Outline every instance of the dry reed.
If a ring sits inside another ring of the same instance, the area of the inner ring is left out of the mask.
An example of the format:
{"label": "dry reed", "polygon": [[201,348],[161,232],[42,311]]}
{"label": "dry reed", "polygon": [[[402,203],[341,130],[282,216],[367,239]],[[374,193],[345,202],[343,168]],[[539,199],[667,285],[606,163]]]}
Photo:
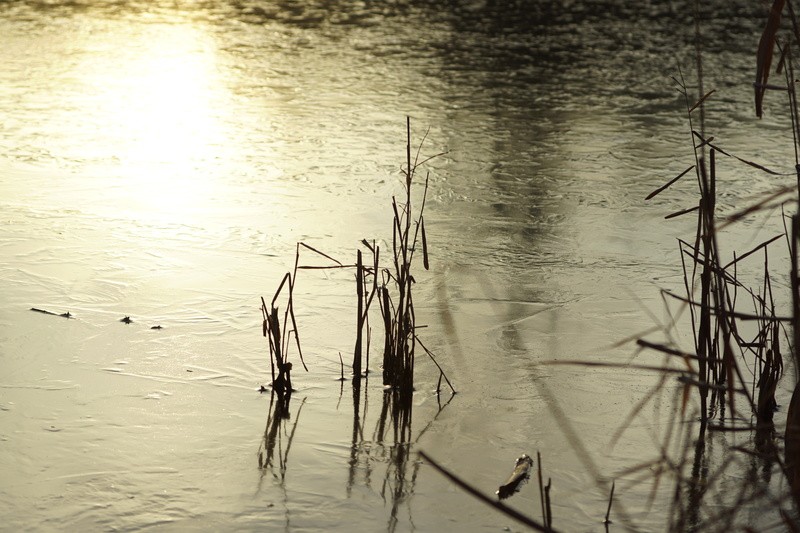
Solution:
{"label": "dry reed", "polygon": [[[417,251],[421,250],[424,270],[430,269],[428,243],[423,214],[427,197],[429,174],[425,179],[419,208],[412,201],[416,175],[420,167],[439,154],[420,160],[420,152],[427,136],[423,138],[413,158],[412,153],[410,117],[406,119],[406,163],[402,170],[404,178],[404,204],[393,197],[391,207],[393,216],[390,267],[380,267],[380,247],[373,241],[361,240],[364,250],[358,248],[354,265],[345,264],[303,242],[297,243],[294,270],[285,274],[269,306],[262,297],[263,334],[269,341],[272,387],[280,394],[291,391],[291,364],[288,360],[288,350],[295,345],[304,368],[308,370],[303,359],[295,316],[293,295],[299,270],[331,269],[354,269],[356,289],[356,327],[352,366],[353,387],[360,387],[360,381],[369,373],[369,357],[372,334],[369,321],[371,304],[377,296],[380,309],[384,340],[383,359],[383,384],[400,392],[401,401],[409,403],[414,389],[414,373],[417,343],[421,346],[439,371],[438,393],[443,378],[454,394],[455,390],[434,355],[419,341],[412,289],[416,282],[412,268]],[[300,250],[307,250],[324,258],[331,263],[324,265],[300,265]],[[285,299],[285,309],[282,317],[276,303],[282,295]]]}

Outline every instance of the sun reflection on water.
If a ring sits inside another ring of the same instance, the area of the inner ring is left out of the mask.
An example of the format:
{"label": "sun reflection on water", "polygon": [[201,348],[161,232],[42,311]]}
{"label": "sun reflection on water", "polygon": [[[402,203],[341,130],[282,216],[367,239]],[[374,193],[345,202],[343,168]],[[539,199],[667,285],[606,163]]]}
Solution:
{"label": "sun reflection on water", "polygon": [[106,120],[108,150],[124,169],[124,174],[134,177],[135,187],[125,187],[130,203],[161,213],[174,213],[197,208],[212,196],[213,184],[209,173],[199,171],[221,155],[224,145],[224,123],[219,113],[224,110],[225,93],[216,75],[214,48],[202,32],[185,25],[164,25],[127,46],[110,49],[105,62],[89,66],[90,70],[85,75],[87,82],[98,89],[97,108]]}
{"label": "sun reflection on water", "polygon": [[181,215],[201,211],[210,205],[219,186],[219,167],[232,158],[232,144],[225,133],[230,112],[230,96],[217,64],[217,51],[212,37],[199,28],[186,24],[155,24],[133,32],[121,27],[112,32],[90,37],[84,59],[77,64],[73,74],[91,93],[90,102],[84,102],[79,111],[92,130],[92,147],[76,147],[90,152],[89,159],[104,161],[112,167],[112,173],[123,180],[114,184],[124,195],[123,209],[146,212],[149,217],[173,219]]}

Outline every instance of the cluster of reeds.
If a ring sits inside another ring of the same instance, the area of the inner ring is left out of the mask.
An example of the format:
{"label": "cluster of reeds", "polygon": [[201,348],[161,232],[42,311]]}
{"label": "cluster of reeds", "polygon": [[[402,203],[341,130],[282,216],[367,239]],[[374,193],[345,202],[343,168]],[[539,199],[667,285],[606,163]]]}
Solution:
{"label": "cluster of reeds", "polygon": [[[673,399],[677,407],[665,430],[656,460],[635,466],[622,474],[627,476],[655,472],[654,491],[665,474],[675,480],[669,528],[674,531],[729,530],[747,523],[743,511],[755,507],[775,513],[774,524],[798,529],[791,508],[800,502],[800,385],[796,385],[787,415],[783,459],[779,456],[780,441],[773,422],[778,405],[775,395],[784,369],[784,353],[791,352],[797,380],[798,361],[796,355],[800,342],[800,299],[797,263],[798,215],[786,216],[783,206],[798,203],[798,188],[781,185],[760,200],[722,219],[717,212],[718,162],[720,157],[774,177],[796,174],[800,185],[800,133],[791,48],[800,45],[800,34],[790,1],[775,0],[759,45],[755,93],[756,114],[762,116],[765,91],[779,90],[788,94],[788,106],[795,147],[795,172],[783,174],[724,150],[704,129],[704,108],[714,91],[702,91],[702,62],[698,43],[698,97],[694,100],[682,76],[674,80],[685,101],[695,163],[646,198],[651,199],[687,175],[695,176],[699,195],[698,204],[671,214],[666,219],[696,213],[696,229],[694,241],[679,240],[685,296],[662,290],[665,300],[678,301],[682,312],[688,310],[694,350],[682,351],[672,335],[679,318],[673,314],[663,330],[669,340],[663,344],[637,338],[638,348],[664,355],[664,365],[638,365],[656,371],[660,378],[652,390],[634,408],[623,428],[676,377],[679,385]],[[728,260],[722,259],[717,242],[725,228],[755,214],[780,208],[785,231]],[[788,249],[791,316],[778,316],[779,299],[773,285],[769,251],[784,238]],[[750,435],[749,444],[729,447],[721,460],[707,455],[707,448],[730,433]],[[745,283],[738,272],[744,261],[760,260],[764,272],[755,286]],[[786,475],[791,491],[775,493],[769,482],[774,469]],[[776,72],[784,75],[785,85],[768,84],[774,49],[781,51]],[[785,38],[779,37],[784,7],[789,14],[790,26]],[[723,479],[744,476],[745,480],[733,490],[730,484],[723,488]],[[699,411],[688,411],[694,397],[698,399]]]}
{"label": "cluster of reeds", "polygon": [[[405,205],[398,206],[397,198],[392,199],[393,222],[392,227],[392,266],[384,271],[384,278],[380,290],[381,313],[383,318],[385,342],[383,357],[383,384],[408,392],[413,390],[416,337],[416,320],[412,289],[414,281],[411,269],[418,242],[421,238],[424,269],[429,269],[429,260],[423,214],[428,187],[428,177],[426,176],[422,199],[415,221],[412,203],[412,185],[418,165],[419,151],[413,162],[411,155],[410,121],[407,122],[406,166],[404,170],[405,180]],[[389,286],[394,286],[394,296],[390,291]]]}
{"label": "cluster of reeds", "polygon": [[[396,197],[392,197],[392,252],[390,266],[380,270],[381,279],[379,284],[377,274],[379,270],[379,248],[365,240],[361,242],[372,252],[374,278],[369,295],[364,297],[367,288],[365,278],[357,276],[359,311],[359,322],[357,334],[356,357],[360,354],[362,327],[367,321],[367,311],[373,296],[377,293],[382,318],[384,339],[383,360],[383,384],[400,392],[400,401],[409,402],[414,388],[414,371],[417,345],[421,346],[439,370],[439,383],[437,391],[441,388],[441,380],[445,379],[454,394],[455,391],[433,355],[421,342],[418,337],[412,289],[416,281],[412,272],[415,256],[419,250],[422,255],[423,268],[427,271],[430,267],[424,217],[424,212],[428,189],[429,173],[425,178],[419,207],[414,209],[412,192],[418,168],[439,154],[420,160],[420,150],[425,141],[424,137],[412,159],[412,151],[410,118],[407,117],[406,165],[403,169],[405,192],[405,203],[399,203]],[[361,265],[361,255],[359,251],[357,264]],[[362,315],[362,299],[366,302]],[[354,359],[354,375],[356,366]]]}
{"label": "cluster of reeds", "polygon": [[[666,216],[670,218],[696,212],[696,233],[692,243],[679,239],[685,296],[662,290],[665,297],[679,301],[690,317],[694,350],[687,353],[677,348],[677,343],[654,343],[638,338],[638,347],[683,360],[682,370],[667,362],[660,368],[661,378],[656,388],[637,406],[638,410],[669,382],[667,378],[676,374],[680,384],[679,410],[664,437],[661,449],[662,455],[655,468],[658,475],[672,475],[676,486],[671,516],[672,530],[694,529],[701,524],[706,528],[729,528],[745,502],[767,497],[767,487],[760,485],[744,486],[740,496],[730,495],[726,514],[721,516],[706,509],[706,497],[713,493],[714,483],[723,477],[736,462],[736,454],[709,475],[705,444],[714,440],[706,432],[746,431],[761,434],[764,444],[774,442],[773,415],[776,407],[775,392],[783,370],[780,319],[777,315],[769,264],[769,247],[785,235],[774,236],[742,254],[734,254],[730,261],[722,260],[718,245],[720,230],[742,217],[744,213],[738,213],[719,224],[717,210],[718,154],[770,174],[777,174],[762,165],[734,156],[721,148],[695,124],[694,116],[714,91],[702,95],[696,103],[692,101],[683,78],[674,80],[685,100],[695,163],[667,185],[674,183],[692,170],[697,182],[699,197],[697,206]],[[751,287],[740,279],[738,269],[744,260],[759,258],[763,261],[763,274],[759,286]],[[699,424],[695,436],[686,412],[694,391],[699,401]],[[672,445],[683,440],[678,458],[666,453]],[[775,449],[770,445],[748,451],[758,455]],[[753,377],[746,379],[742,367],[749,368]],[[665,190],[665,186],[653,192],[648,199]]]}
{"label": "cluster of reeds", "polygon": [[[782,173],[724,150],[714,138],[706,134],[704,124],[705,106],[715,92],[703,90],[699,3],[695,1],[697,94],[694,98],[683,77],[674,80],[685,102],[694,163],[648,196],[649,200],[688,176],[696,178],[698,203],[665,216],[666,220],[694,214],[697,222],[693,240],[678,239],[685,294],[661,290],[669,316],[668,323],[653,329],[666,335],[666,342],[657,342],[634,336],[639,351],[664,357],[662,364],[614,363],[599,361],[567,362],[587,366],[617,367],[654,372],[658,379],[652,389],[636,404],[611,440],[613,444],[649,403],[659,404],[665,394],[675,408],[666,422],[655,458],[617,474],[632,484],[652,479],[651,502],[666,476],[674,482],[667,527],[670,531],[710,531],[753,530],[749,510],[758,509],[759,527],[781,527],[800,532],[797,510],[800,506],[800,363],[796,354],[800,346],[800,269],[798,262],[800,215],[785,215],[786,205],[800,206],[800,118],[791,48],[800,46],[800,28],[790,0],[774,0],[759,46],[755,90],[756,115],[762,116],[765,93],[770,90],[787,93],[795,157],[794,172]],[[777,178],[796,175],[797,185],[780,185],[753,204],[723,218],[717,209],[719,158]],[[750,216],[779,209],[785,231],[725,260],[717,243],[723,229]],[[791,316],[781,316],[778,311],[781,305],[770,265],[770,251],[785,238],[790,266],[779,273],[789,272]],[[773,421],[779,407],[776,396],[786,353],[790,353],[795,375],[794,391],[786,415],[783,455],[779,454],[781,439]],[[544,384],[537,385],[550,402],[555,417],[586,468],[602,489],[603,479],[578,435]],[[536,530],[545,531],[552,527],[544,512],[544,523],[533,521],[493,501],[421,453],[429,463],[472,494]],[[694,349],[681,349],[675,335],[687,310]],[[757,282],[748,284],[740,273],[746,261],[760,260],[762,271]],[[774,50],[780,51],[776,72],[784,76],[784,84],[769,84]],[[789,490],[775,491],[772,472],[787,478]],[[616,512],[624,526],[636,529],[619,501]],[[743,444],[728,445],[728,435],[748,435]],[[725,452],[708,455],[717,443],[725,447]],[[611,484],[610,511],[615,484]]]}
{"label": "cluster of reeds", "polygon": [[[695,163],[667,185],[671,185],[694,169],[700,195],[698,205],[666,216],[672,218],[692,212],[697,212],[695,240],[691,242],[678,239],[686,295],[682,297],[666,290],[665,295],[687,304],[691,320],[695,353],[682,354],[665,345],[657,346],[640,341],[640,346],[683,357],[691,369],[690,361],[697,364],[696,371],[690,370],[683,380],[684,386],[697,388],[700,400],[701,435],[709,422],[718,414],[723,420],[726,400],[730,408],[729,416],[737,416],[735,399],[738,393],[743,397],[748,409],[759,416],[759,421],[771,421],[772,413],[767,407],[774,406],[775,384],[782,371],[779,322],[776,316],[769,267],[768,246],[784,236],[779,234],[725,263],[721,259],[717,243],[718,229],[716,219],[717,153],[731,156],[694,128],[692,115],[714,91],[709,92],[692,105],[685,82],[676,80],[679,90],[686,100]],[[743,260],[763,251],[764,271],[762,286],[753,290],[737,277],[737,268]],[[760,404],[765,408],[758,410],[738,363],[742,358],[756,367],[755,377],[759,380]],[[743,313],[735,310],[743,292],[756,313]],[[742,322],[755,322],[757,326],[754,337],[747,338]],[[741,162],[768,171],[765,167],[737,158]],[[666,185],[649,194],[648,200],[664,190]]]}
{"label": "cluster of reeds", "polygon": [[[262,325],[262,335],[268,339],[270,357],[271,383],[272,390],[282,396],[292,392],[291,375],[292,363],[288,361],[289,350],[293,339],[302,365],[308,371],[303,358],[293,303],[293,293],[297,276],[301,246],[307,246],[299,242],[296,247],[295,265],[292,272],[287,272],[282,279],[269,305],[261,297]],[[285,299],[283,315],[279,313],[278,302],[283,294]]]}
{"label": "cluster of reeds", "polygon": [[[370,323],[370,309],[376,297],[379,303],[384,344],[382,364],[384,386],[400,393],[399,400],[409,404],[414,388],[414,369],[418,344],[435,364],[439,372],[438,393],[443,378],[455,394],[455,391],[432,353],[422,344],[417,335],[417,327],[412,288],[416,282],[412,269],[416,255],[421,252],[424,269],[429,269],[428,245],[423,213],[427,196],[429,175],[426,175],[419,207],[414,209],[412,191],[418,168],[439,154],[420,160],[420,152],[425,139],[419,144],[416,154],[412,159],[411,129],[410,118],[407,118],[406,166],[402,169],[404,178],[404,203],[392,198],[392,213],[391,264],[387,267],[380,267],[381,251],[376,242],[363,239],[354,264],[345,264],[305,243],[298,243],[293,271],[285,275],[269,306],[262,297],[263,335],[268,338],[272,373],[272,389],[281,394],[291,390],[291,364],[287,358],[290,347],[294,345],[304,366],[293,305],[293,294],[298,271],[306,269],[355,269],[357,307],[355,343],[352,364],[352,381],[356,388],[369,373],[369,357],[372,334]],[[329,260],[329,265],[300,265],[300,249],[312,252]],[[285,308],[281,317],[276,301],[284,294]],[[344,370],[342,361],[342,379]]]}

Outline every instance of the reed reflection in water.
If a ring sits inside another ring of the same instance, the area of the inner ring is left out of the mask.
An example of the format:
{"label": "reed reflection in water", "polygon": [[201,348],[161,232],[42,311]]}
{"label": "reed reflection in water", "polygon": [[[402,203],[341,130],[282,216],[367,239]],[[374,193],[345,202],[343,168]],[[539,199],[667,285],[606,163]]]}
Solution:
{"label": "reed reflection in water", "polygon": [[[369,401],[369,378],[352,382],[352,428],[349,456],[343,458],[347,466],[346,497],[352,498],[357,487],[362,487],[374,493],[390,508],[386,530],[394,532],[400,523],[399,514],[406,503],[409,516],[413,513],[408,501],[413,497],[415,485],[421,462],[415,459],[414,448],[455,396],[451,394],[445,401],[437,394],[438,409],[415,436],[412,430],[413,405],[403,401],[398,390],[388,389],[381,392],[381,403],[377,416],[370,416]],[[291,411],[292,391],[282,394],[272,391],[270,395],[269,412],[264,433],[257,454],[257,463],[261,474],[256,492],[262,492],[264,479],[268,473],[282,493],[282,503],[285,509],[285,528],[290,526],[290,511],[294,506],[286,484],[293,441],[300,427],[300,417],[307,398],[305,396],[295,412]],[[339,402],[344,392],[345,384],[342,380]],[[314,423],[305,420],[304,424]]]}
{"label": "reed reflection in water", "polygon": [[[451,394],[444,404],[440,397],[437,393],[438,410],[414,437],[412,430],[413,405],[405,400],[403,394],[395,389],[385,389],[382,393],[381,406],[370,437],[365,439],[365,431],[368,420],[368,380],[364,380],[363,409],[361,405],[361,385],[356,382],[353,387],[353,407],[352,438],[348,472],[347,493],[349,498],[355,485],[360,482],[366,487],[378,493],[382,501],[391,507],[386,531],[394,531],[399,523],[399,512],[413,495],[421,462],[414,459],[413,448],[454,398],[456,394]],[[383,470],[378,472],[379,478],[373,480],[377,465],[382,465]],[[411,506],[406,509],[411,516]]]}

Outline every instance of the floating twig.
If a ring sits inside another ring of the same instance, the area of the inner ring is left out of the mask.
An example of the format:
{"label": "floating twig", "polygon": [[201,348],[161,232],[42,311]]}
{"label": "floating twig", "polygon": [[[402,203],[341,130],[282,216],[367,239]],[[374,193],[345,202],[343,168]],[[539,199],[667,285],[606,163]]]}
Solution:
{"label": "floating twig", "polygon": [[31,311],[37,312],[53,316],[58,316],[66,318],[72,318],[70,311],[63,313],[60,314],[45,310],[37,308],[30,308]]}
{"label": "floating twig", "polygon": [[423,451],[419,450],[418,455],[435,469],[458,486],[473,496],[490,506],[498,510],[513,519],[528,526],[537,531],[546,533],[554,531],[532,519],[500,502],[485,495],[436,462]]}
{"label": "floating twig", "polygon": [[519,490],[519,486],[523,483],[528,480],[530,469],[533,464],[532,458],[525,453],[516,460],[514,469],[511,474],[495,493],[501,500],[509,497]]}

